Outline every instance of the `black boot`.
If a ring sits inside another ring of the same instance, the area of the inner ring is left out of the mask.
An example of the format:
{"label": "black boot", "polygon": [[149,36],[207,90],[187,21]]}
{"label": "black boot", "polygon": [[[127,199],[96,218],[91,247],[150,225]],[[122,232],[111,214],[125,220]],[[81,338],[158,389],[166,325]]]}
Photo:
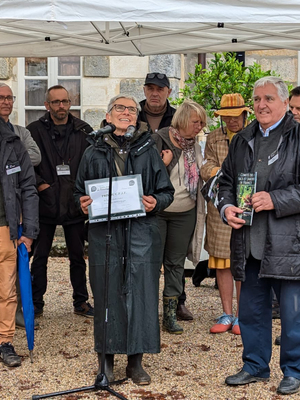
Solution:
{"label": "black boot", "polygon": [[146,385],[150,384],[151,380],[150,376],[148,375],[141,365],[143,354],[137,354],[129,356],[128,357],[128,364],[126,368],[126,375],[129,379],[130,377],[134,383],[138,385]]}
{"label": "black boot", "polygon": [[[104,372],[106,376],[109,383],[113,382],[114,380],[113,370],[114,364],[114,354],[107,354],[106,353],[105,358]],[[98,353],[98,359],[99,367],[98,374],[101,373],[101,353]]]}

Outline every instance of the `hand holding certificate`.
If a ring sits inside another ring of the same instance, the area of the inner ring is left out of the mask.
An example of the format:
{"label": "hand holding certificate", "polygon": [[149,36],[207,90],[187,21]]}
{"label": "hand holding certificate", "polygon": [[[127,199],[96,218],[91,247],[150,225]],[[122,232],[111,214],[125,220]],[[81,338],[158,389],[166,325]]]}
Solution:
{"label": "hand holding certificate", "polygon": [[[112,178],[112,188],[111,211],[111,220],[145,216],[146,214],[145,208],[142,201],[143,191],[141,179],[141,175],[137,175],[121,176]],[[92,203],[88,205],[89,219],[91,223],[98,222],[107,221],[108,212],[109,182],[108,178],[85,181],[86,193],[91,197]]]}

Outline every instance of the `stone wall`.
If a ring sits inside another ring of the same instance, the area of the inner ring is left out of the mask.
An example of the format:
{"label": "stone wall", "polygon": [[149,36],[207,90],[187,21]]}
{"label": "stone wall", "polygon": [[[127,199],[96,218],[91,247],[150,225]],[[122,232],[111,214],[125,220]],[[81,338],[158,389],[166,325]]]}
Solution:
{"label": "stone wall", "polygon": [[[282,50],[270,50],[248,51],[245,54],[245,66],[252,65],[255,61],[255,63],[260,64],[264,71],[270,70],[275,72],[280,75],[281,78],[290,83],[294,86],[297,86],[298,74],[298,51],[280,49]],[[212,59],[212,54],[207,54],[207,60]]]}
{"label": "stone wall", "polygon": [[279,74],[281,78],[290,83],[294,86],[298,86],[298,52],[291,50],[263,50],[259,51],[250,51],[246,52],[246,60],[245,64],[250,65],[255,62],[261,65],[263,70],[270,70],[274,71]]}
{"label": "stone wall", "polygon": [[[166,55],[157,55],[146,57],[121,57],[95,56],[83,57],[82,98],[82,116],[94,129],[98,129],[100,124],[106,113],[106,108],[110,98],[122,92],[134,95],[140,100],[144,99],[143,88],[144,80],[147,73],[158,71],[167,74],[170,79],[172,90],[171,97],[177,97],[187,78],[189,72],[194,72],[194,67],[198,60],[198,54],[179,55],[175,53]],[[298,52],[289,50],[266,50],[246,52],[246,65],[252,64],[254,61],[262,65],[263,70],[275,70],[284,79],[296,86],[298,75]],[[18,92],[18,79],[17,60],[13,58],[0,58],[0,79],[12,87],[15,95],[20,96]],[[18,104],[16,101],[11,119],[13,123],[18,123]],[[207,60],[211,55],[207,53]]]}
{"label": "stone wall", "polygon": [[83,82],[82,81],[83,90],[83,114],[86,121],[95,128],[98,128],[100,123],[105,116],[106,108],[110,98],[120,93],[124,93],[135,96],[139,101],[144,98],[143,89],[146,73],[160,71],[166,73],[170,80],[172,90],[171,97],[177,97],[179,92],[182,65],[181,64],[181,55],[164,55],[160,56],[140,57],[84,57]]}
{"label": "stone wall", "polygon": [[[143,88],[144,81],[146,73],[157,71],[165,73],[170,79],[172,91],[171,97],[177,97],[179,94],[179,89],[183,87],[185,81],[188,77],[189,72],[194,72],[194,67],[198,60],[198,54],[190,54],[183,56],[172,54],[168,55],[160,55],[141,58],[137,57],[85,57],[84,66],[85,64],[83,83],[84,90],[83,97],[83,103],[84,119],[94,127],[98,127],[99,122],[104,118],[107,104],[110,98],[121,92],[130,94],[136,96],[138,100],[144,99]],[[298,74],[298,52],[289,50],[266,50],[262,51],[256,51],[246,52],[246,57],[245,64],[249,65],[255,62],[261,65],[263,70],[271,70],[276,72],[285,80],[296,86]],[[211,55],[207,54],[207,60]],[[89,77],[86,75],[89,71]]]}

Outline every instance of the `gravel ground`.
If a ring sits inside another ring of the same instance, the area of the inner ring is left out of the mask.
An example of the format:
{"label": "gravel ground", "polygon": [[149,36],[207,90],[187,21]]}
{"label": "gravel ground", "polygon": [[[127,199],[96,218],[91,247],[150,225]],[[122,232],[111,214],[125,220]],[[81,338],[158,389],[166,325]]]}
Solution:
{"label": "gravel ground", "polygon": [[[227,387],[224,383],[225,376],[238,372],[242,365],[242,345],[241,338],[230,333],[215,335],[208,333],[214,319],[221,314],[221,306],[218,291],[214,289],[214,280],[208,278],[197,288],[192,285],[191,278],[187,278],[186,290],[187,294],[187,305],[196,318],[191,322],[181,322],[184,329],[183,335],[173,335],[161,332],[161,353],[156,355],[144,355],[144,367],[153,379],[149,386],[139,387],[129,380],[120,385],[110,386],[128,399],[167,400],[187,399],[226,400],[267,400],[300,398],[298,394],[291,396],[280,396],[275,393],[282,376],[279,366],[279,347],[274,345],[271,363],[271,376],[269,382],[257,383],[235,388]],[[18,368],[8,368],[0,363],[0,399],[18,400],[31,399],[33,395],[39,395],[93,385],[97,371],[97,358],[93,348],[93,321],[73,314],[72,299],[72,290],[69,280],[67,258],[51,258],[48,270],[48,289],[45,299],[44,315],[39,318],[40,328],[35,335],[34,363],[29,360],[25,331],[17,329],[14,341],[15,349],[23,358],[22,366]],[[83,399],[110,399],[117,398],[106,391],[96,391],[65,395],[57,398],[68,400]],[[115,376],[118,380],[124,377],[126,365],[126,355],[116,356]],[[280,322],[275,320],[273,326],[273,338],[280,334]],[[160,318],[162,315],[162,299],[160,305]]]}

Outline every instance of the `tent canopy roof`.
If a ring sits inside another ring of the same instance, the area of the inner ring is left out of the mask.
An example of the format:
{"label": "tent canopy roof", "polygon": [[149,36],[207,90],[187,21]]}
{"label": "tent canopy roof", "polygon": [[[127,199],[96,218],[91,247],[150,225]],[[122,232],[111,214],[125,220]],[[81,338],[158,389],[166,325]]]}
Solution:
{"label": "tent canopy roof", "polygon": [[110,2],[102,0],[74,0],[70,1],[44,0],[2,0],[1,4],[0,27],[0,57],[45,56],[100,55],[129,55],[144,56],[154,54],[181,53],[198,53],[228,51],[243,51],[265,49],[287,49],[300,50],[300,0],[222,0],[216,1],[206,0],[133,0],[129,1],[117,0]]}

